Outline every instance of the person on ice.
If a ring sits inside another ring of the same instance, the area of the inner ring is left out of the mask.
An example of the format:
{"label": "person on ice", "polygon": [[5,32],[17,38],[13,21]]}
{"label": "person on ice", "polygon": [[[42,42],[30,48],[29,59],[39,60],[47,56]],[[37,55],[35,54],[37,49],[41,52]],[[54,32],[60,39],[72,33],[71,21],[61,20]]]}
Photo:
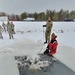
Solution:
{"label": "person on ice", "polygon": [[14,31],[14,27],[8,20],[7,26],[7,30],[9,35],[9,39],[12,39],[10,38],[14,39],[13,34],[14,34],[13,29]]}
{"label": "person on ice", "polygon": [[0,38],[3,39],[2,32],[3,29],[1,25],[0,26]]}
{"label": "person on ice", "polygon": [[45,51],[44,50],[44,54],[49,54],[47,55],[54,56],[52,55],[56,53],[58,43],[56,39],[57,37],[53,32],[51,36],[51,41],[49,42]]}
{"label": "person on ice", "polygon": [[17,34],[15,32],[15,29],[14,28],[15,26],[12,21],[11,23],[13,31],[13,34]]}
{"label": "person on ice", "polygon": [[6,32],[6,26],[4,22],[4,20],[2,24],[2,25],[5,32]]}
{"label": "person on ice", "polygon": [[46,29],[45,36],[45,40],[44,44],[46,44],[48,42],[49,44],[50,40],[50,36],[51,32],[53,26],[52,17],[48,17],[48,20],[46,24]]}

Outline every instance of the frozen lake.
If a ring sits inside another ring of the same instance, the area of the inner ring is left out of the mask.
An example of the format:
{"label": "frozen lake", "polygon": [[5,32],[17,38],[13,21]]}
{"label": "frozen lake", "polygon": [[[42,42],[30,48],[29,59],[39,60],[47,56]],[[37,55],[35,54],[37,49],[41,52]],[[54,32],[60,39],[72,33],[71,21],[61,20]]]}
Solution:
{"label": "frozen lake", "polygon": [[[3,41],[1,38],[0,41],[0,57],[1,61],[3,56],[4,58],[2,59],[5,59],[1,62],[5,61],[6,56],[12,56],[12,57],[17,56],[30,55],[33,59],[38,56],[36,55],[42,47],[44,45],[43,42],[45,41],[44,36],[45,32],[45,28],[41,27],[47,22],[20,22],[14,21],[13,23],[15,24],[15,28],[16,34],[14,36],[14,40],[9,40],[8,33],[3,32],[3,37],[4,37]],[[56,58],[58,59],[64,64],[74,71],[75,71],[75,59],[74,61],[75,57],[75,40],[74,42],[75,34],[75,22],[53,22],[53,27],[52,32],[56,33],[58,42],[59,43],[57,53],[55,55]],[[11,60],[8,57],[7,61],[8,60],[6,63],[9,63],[7,62]],[[3,22],[0,22],[0,26],[2,23]],[[11,61],[15,61],[11,58],[12,59]],[[2,72],[2,68],[0,68],[1,70]],[[4,63],[2,64],[1,65],[5,64]],[[7,23],[6,21],[5,23]],[[15,72],[14,74],[16,74]],[[9,64],[11,63],[12,64],[11,62]]]}

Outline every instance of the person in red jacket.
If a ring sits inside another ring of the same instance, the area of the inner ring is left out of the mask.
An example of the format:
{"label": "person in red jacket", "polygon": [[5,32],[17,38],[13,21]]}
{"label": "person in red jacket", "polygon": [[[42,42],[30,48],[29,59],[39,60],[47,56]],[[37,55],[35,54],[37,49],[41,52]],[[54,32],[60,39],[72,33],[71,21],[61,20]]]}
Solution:
{"label": "person in red jacket", "polygon": [[53,32],[51,36],[51,41],[49,42],[45,51],[44,50],[44,54],[49,54],[47,55],[54,56],[52,55],[56,53],[58,43],[56,39],[57,37]]}

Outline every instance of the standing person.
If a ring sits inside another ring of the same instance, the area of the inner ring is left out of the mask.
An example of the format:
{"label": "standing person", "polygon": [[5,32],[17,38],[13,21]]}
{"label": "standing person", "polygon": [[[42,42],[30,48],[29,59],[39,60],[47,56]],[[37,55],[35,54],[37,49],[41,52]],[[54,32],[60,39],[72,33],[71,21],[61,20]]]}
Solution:
{"label": "standing person", "polygon": [[11,22],[13,34],[16,34],[15,31],[14,27],[16,26],[12,23],[14,22]]}
{"label": "standing person", "polygon": [[7,30],[9,35],[9,39],[12,39],[10,38],[14,39],[13,36],[13,28],[12,24],[8,21],[7,26]]}
{"label": "standing person", "polygon": [[6,26],[4,22],[4,20],[2,24],[2,25],[5,32],[6,32]]}
{"label": "standing person", "polygon": [[49,42],[45,51],[44,50],[44,54],[49,54],[47,55],[54,56],[52,55],[56,53],[58,43],[56,39],[57,37],[53,32],[51,36],[51,41]]}
{"label": "standing person", "polygon": [[48,17],[48,20],[46,24],[46,29],[45,36],[45,40],[44,44],[46,44],[48,42],[49,44],[50,40],[50,36],[51,32],[53,26],[52,17]]}
{"label": "standing person", "polygon": [[3,39],[2,33],[2,29],[3,29],[1,25],[0,26],[0,38]]}

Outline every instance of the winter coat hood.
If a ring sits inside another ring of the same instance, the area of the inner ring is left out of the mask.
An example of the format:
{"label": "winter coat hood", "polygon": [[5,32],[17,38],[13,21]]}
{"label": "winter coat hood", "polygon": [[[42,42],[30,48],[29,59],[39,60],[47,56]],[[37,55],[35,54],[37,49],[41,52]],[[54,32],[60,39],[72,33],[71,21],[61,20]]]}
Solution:
{"label": "winter coat hood", "polygon": [[56,39],[57,37],[58,36],[54,34],[56,33],[52,33],[51,38],[52,39]]}

